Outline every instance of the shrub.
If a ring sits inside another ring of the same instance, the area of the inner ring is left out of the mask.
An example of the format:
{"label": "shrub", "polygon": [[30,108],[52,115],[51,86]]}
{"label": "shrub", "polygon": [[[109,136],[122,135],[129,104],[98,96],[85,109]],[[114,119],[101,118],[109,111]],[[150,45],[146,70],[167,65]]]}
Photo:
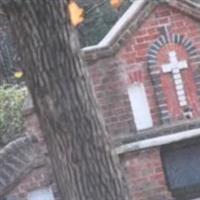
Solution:
{"label": "shrub", "polygon": [[27,90],[26,87],[21,87],[17,85],[2,85],[4,86],[0,86],[0,144],[2,145],[15,138],[22,134],[23,130],[23,121],[22,110],[25,98],[27,94]]}

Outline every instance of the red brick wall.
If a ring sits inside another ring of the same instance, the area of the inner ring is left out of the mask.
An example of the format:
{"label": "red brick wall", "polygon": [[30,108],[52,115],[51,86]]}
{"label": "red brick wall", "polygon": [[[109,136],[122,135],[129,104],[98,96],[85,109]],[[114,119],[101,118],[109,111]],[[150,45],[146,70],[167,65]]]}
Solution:
{"label": "red brick wall", "polygon": [[108,132],[115,135],[123,133],[125,134],[128,133],[133,132],[134,128],[132,113],[131,108],[129,102],[127,91],[127,86],[126,82],[128,78],[125,67],[126,64],[116,57],[108,59],[104,59],[100,61],[94,65],[89,67],[89,71],[92,78],[93,83],[97,98],[101,106],[106,124],[107,124]]}
{"label": "red brick wall", "polygon": [[[162,123],[160,112],[165,112],[167,109],[169,120],[173,122],[184,119],[183,110],[181,110],[178,104],[173,81],[171,74],[161,77],[162,81],[160,90],[164,90],[164,100],[166,104],[162,111],[158,105],[158,101],[155,95],[155,91],[153,86],[153,82],[159,81],[151,77],[149,73],[147,56],[150,46],[163,34],[164,28],[168,30],[170,35],[175,34],[179,34],[190,40],[198,53],[200,49],[200,33],[199,24],[194,20],[188,16],[174,8],[170,7],[166,4],[160,4],[153,12],[145,23],[141,25],[138,31],[132,34],[132,37],[128,39],[125,44],[116,55],[110,58],[101,59],[89,67],[89,70],[98,99],[101,106],[109,133],[117,135],[131,134],[135,131],[135,127],[129,100],[127,93],[127,89],[130,84],[135,81],[143,82],[145,86],[146,91],[154,124],[155,127]],[[183,49],[179,59],[184,59],[188,61],[189,69],[183,72],[181,72],[183,77],[187,97],[190,107],[192,108],[194,117],[199,117],[200,112],[199,107],[200,84],[198,83],[200,78],[198,67],[200,63],[200,59],[199,55],[190,56],[181,45],[175,45],[172,49],[177,51],[177,46]]]}
{"label": "red brick wall", "polygon": [[166,183],[160,156],[160,152],[159,148],[153,148],[155,149],[150,149],[126,154],[121,157],[121,161],[124,168],[130,191],[132,199],[133,200],[169,200],[174,199],[171,197],[171,193],[168,190]]}
{"label": "red brick wall", "polygon": [[[146,91],[151,110],[154,126],[160,126],[163,122],[161,119],[159,102],[155,93],[154,85],[158,80],[151,77],[148,62],[148,56],[149,50],[154,42],[167,30],[171,38],[175,34],[180,35],[192,42],[192,47],[196,49],[197,54],[192,54],[181,44],[168,43],[165,47],[159,49],[156,59],[156,67],[161,74],[161,64],[168,63],[169,59],[166,55],[170,51],[176,51],[179,60],[187,60],[189,68],[181,72],[183,80],[188,103],[192,109],[194,118],[199,117],[200,113],[199,96],[200,98],[200,69],[199,71],[200,58],[199,54],[200,50],[200,27],[198,22],[174,8],[167,6],[167,4],[159,4],[145,23],[133,34],[113,57],[101,59],[94,63],[88,68],[93,82],[94,88],[104,116],[109,133],[113,136],[132,134],[136,132],[133,117],[127,92],[128,86],[135,81],[142,82],[145,86]],[[124,166],[125,172],[130,190],[132,199],[137,200],[169,200],[173,199],[168,189],[161,160],[159,148],[155,148],[126,154],[121,157],[122,166]],[[179,105],[173,81],[171,74],[162,74],[160,80],[160,90],[163,90],[165,100],[166,104],[164,109],[168,111],[170,123],[174,123],[184,119],[184,114]]]}

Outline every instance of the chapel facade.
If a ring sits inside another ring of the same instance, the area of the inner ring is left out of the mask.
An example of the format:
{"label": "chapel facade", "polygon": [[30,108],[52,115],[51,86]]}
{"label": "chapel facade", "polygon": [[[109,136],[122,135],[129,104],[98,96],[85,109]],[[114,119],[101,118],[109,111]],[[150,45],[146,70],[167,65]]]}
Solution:
{"label": "chapel facade", "polygon": [[134,199],[194,199],[199,197],[198,191],[200,186],[198,146],[199,138],[199,49],[199,25],[198,18],[199,7],[194,1],[171,1],[155,4],[151,1],[136,1],[102,41],[96,47],[90,47],[85,49],[85,55],[92,64],[89,68],[90,72],[98,99],[101,105],[108,129],[117,147],[116,150],[121,157],[125,170],[128,171],[128,181],[131,186],[131,192]]}
{"label": "chapel facade", "polygon": [[[165,0],[161,1],[135,0],[129,8],[99,44],[82,49],[83,56],[88,65],[88,69],[96,96],[102,111],[108,132],[116,153],[119,156],[123,172],[128,184],[130,195],[133,200],[195,200],[200,199],[200,94],[200,5],[198,1],[188,0]],[[48,153],[46,148],[37,148],[45,143],[30,101],[25,110],[27,131],[28,135],[36,135],[37,141],[28,136],[18,144],[27,147],[26,143],[33,146],[27,152],[32,151],[33,158],[28,158],[31,168],[23,164],[24,168],[29,170],[28,173],[17,174],[13,175],[18,181],[13,184],[12,180],[7,186],[3,177],[7,174],[0,169],[0,197],[2,193],[6,200],[40,200],[41,195],[44,200],[60,200],[48,160]],[[6,153],[1,151],[2,155],[6,157]]]}

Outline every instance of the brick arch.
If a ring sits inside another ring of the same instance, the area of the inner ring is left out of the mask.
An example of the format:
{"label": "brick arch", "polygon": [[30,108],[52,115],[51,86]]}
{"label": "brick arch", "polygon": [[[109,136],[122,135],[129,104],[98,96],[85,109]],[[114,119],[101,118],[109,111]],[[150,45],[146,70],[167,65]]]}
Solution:
{"label": "brick arch", "polygon": [[181,45],[187,52],[189,56],[193,56],[197,54],[196,49],[192,42],[189,39],[182,35],[178,34],[173,34],[170,38],[170,36],[163,35],[161,36],[151,45],[147,54],[148,64],[149,67],[157,64],[157,57],[158,53],[162,47],[163,48],[166,45],[171,43]]}
{"label": "brick arch", "polygon": [[169,123],[171,119],[171,117],[170,113],[168,109],[168,104],[167,104],[165,95],[162,87],[162,83],[160,70],[158,64],[158,56],[160,51],[167,46],[175,46],[172,48],[176,48],[178,46],[184,50],[187,54],[189,58],[197,55],[196,47],[192,44],[194,43],[184,36],[179,34],[174,34],[170,35],[164,34],[166,35],[161,35],[150,47],[147,54],[148,65],[148,69],[151,79],[155,94],[157,103],[159,109],[160,119],[162,124]]}
{"label": "brick arch", "polygon": [[38,152],[36,152],[34,147],[35,139],[28,137],[22,137],[8,144],[7,146],[0,150],[0,199],[16,186],[24,176],[28,175],[33,169],[40,166],[44,164],[44,157],[39,156]]}

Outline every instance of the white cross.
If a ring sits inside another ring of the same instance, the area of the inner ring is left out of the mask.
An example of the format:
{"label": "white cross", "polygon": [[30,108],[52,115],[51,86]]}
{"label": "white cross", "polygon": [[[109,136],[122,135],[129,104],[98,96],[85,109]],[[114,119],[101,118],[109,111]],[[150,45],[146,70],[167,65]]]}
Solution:
{"label": "white cross", "polygon": [[185,94],[183,82],[181,75],[180,70],[188,68],[188,66],[187,61],[178,61],[175,51],[171,51],[170,53],[169,51],[169,60],[170,62],[171,63],[162,65],[162,69],[164,73],[167,73],[172,72],[172,74],[174,81],[176,89],[176,91],[178,98],[180,106],[186,106],[187,104],[186,96]]}

